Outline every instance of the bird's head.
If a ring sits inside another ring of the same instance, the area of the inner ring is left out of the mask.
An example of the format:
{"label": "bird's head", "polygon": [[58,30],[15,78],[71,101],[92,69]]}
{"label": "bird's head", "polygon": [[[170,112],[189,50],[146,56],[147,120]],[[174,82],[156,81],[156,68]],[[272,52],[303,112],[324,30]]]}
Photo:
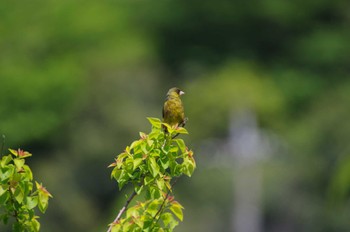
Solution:
{"label": "bird's head", "polygon": [[185,92],[176,87],[174,87],[170,89],[169,90],[167,94],[167,96],[174,96],[178,97],[184,94],[185,94]]}

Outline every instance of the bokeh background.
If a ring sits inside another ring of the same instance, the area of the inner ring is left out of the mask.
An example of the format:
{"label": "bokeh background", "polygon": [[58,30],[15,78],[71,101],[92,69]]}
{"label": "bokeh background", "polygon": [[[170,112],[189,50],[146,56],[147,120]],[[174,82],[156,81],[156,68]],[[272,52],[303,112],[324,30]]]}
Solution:
{"label": "bokeh background", "polygon": [[105,231],[123,204],[128,190],[119,192],[115,181],[110,180],[110,170],[106,168],[120,152],[138,136],[138,131],[149,132],[150,126],[145,117],[161,117],[161,109],[167,90],[176,85],[186,92],[183,98],[189,120],[187,127],[190,135],[184,137],[187,144],[194,151],[198,166],[192,178],[183,178],[176,186],[176,197],[185,207],[183,222],[177,227],[177,231],[233,231],[237,232],[290,231],[350,231],[350,225],[350,121],[350,2],[346,0],[328,1],[324,0],[290,1],[269,0],[259,1],[228,0],[212,1],[205,0],[133,1],[67,1],[8,1],[0,1],[0,133],[6,136],[4,154],[8,147],[26,149],[34,154],[28,161],[37,179],[42,182],[54,196],[45,215],[41,215],[42,231]]}

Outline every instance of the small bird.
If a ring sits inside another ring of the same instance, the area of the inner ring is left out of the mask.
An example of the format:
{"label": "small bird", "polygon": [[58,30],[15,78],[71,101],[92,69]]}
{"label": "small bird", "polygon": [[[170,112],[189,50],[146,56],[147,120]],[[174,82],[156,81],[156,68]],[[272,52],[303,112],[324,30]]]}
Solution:
{"label": "small bird", "polygon": [[166,100],[164,103],[162,115],[163,115],[163,122],[168,124],[171,126],[181,126],[181,127],[185,126],[187,119],[184,114],[184,109],[180,96],[186,93],[176,87],[174,87],[170,89],[169,90],[167,94]]}

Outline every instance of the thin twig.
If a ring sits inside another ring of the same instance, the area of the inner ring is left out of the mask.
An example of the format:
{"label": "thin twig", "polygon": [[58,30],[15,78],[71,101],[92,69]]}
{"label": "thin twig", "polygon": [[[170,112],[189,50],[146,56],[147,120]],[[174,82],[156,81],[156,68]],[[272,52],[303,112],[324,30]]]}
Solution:
{"label": "thin twig", "polygon": [[10,185],[8,189],[10,196],[10,200],[13,206],[13,214],[12,216],[17,220],[15,221],[19,222],[19,216],[17,208],[15,205],[15,202],[13,194],[11,190],[11,186]]}
{"label": "thin twig", "polygon": [[[170,190],[169,188],[168,191],[160,207],[157,212],[153,218],[153,222],[155,220],[158,215],[159,214],[160,214],[163,209],[163,208],[168,197],[171,191]],[[171,188],[173,188],[173,187],[176,183],[178,179],[177,177],[171,185]],[[160,218],[159,217],[156,221],[156,223],[157,223]]]}
{"label": "thin twig", "polygon": [[137,194],[135,190],[134,190],[132,194],[130,195],[122,209],[120,210],[117,216],[111,224],[107,232],[110,232],[114,224],[118,222],[120,219],[123,213],[127,210],[128,206],[132,200]]}

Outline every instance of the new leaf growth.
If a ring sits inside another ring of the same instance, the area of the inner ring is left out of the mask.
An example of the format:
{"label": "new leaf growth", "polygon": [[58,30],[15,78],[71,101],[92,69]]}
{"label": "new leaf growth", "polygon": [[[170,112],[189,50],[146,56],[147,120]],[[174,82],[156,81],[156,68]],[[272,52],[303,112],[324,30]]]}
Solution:
{"label": "new leaf growth", "polygon": [[[156,118],[147,118],[153,127],[151,131],[148,135],[140,131],[140,139],[136,140],[126,147],[124,151],[116,157],[114,162],[108,167],[114,167],[110,176],[118,182],[119,190],[128,184],[132,184],[134,191],[130,196],[126,204],[119,213],[114,222],[110,224],[109,231],[173,231],[174,227],[183,219],[183,208],[179,202],[175,201],[172,193],[172,189],[177,179],[183,175],[191,176],[196,166],[192,151],[186,147],[185,143],[181,138],[172,139],[176,134],[188,134],[187,130],[182,127],[172,127],[167,124],[161,122],[161,120]],[[143,194],[145,200],[129,208],[128,206],[133,196]],[[122,214],[126,211],[126,216],[122,218]],[[168,128],[165,133],[163,127]]]}

